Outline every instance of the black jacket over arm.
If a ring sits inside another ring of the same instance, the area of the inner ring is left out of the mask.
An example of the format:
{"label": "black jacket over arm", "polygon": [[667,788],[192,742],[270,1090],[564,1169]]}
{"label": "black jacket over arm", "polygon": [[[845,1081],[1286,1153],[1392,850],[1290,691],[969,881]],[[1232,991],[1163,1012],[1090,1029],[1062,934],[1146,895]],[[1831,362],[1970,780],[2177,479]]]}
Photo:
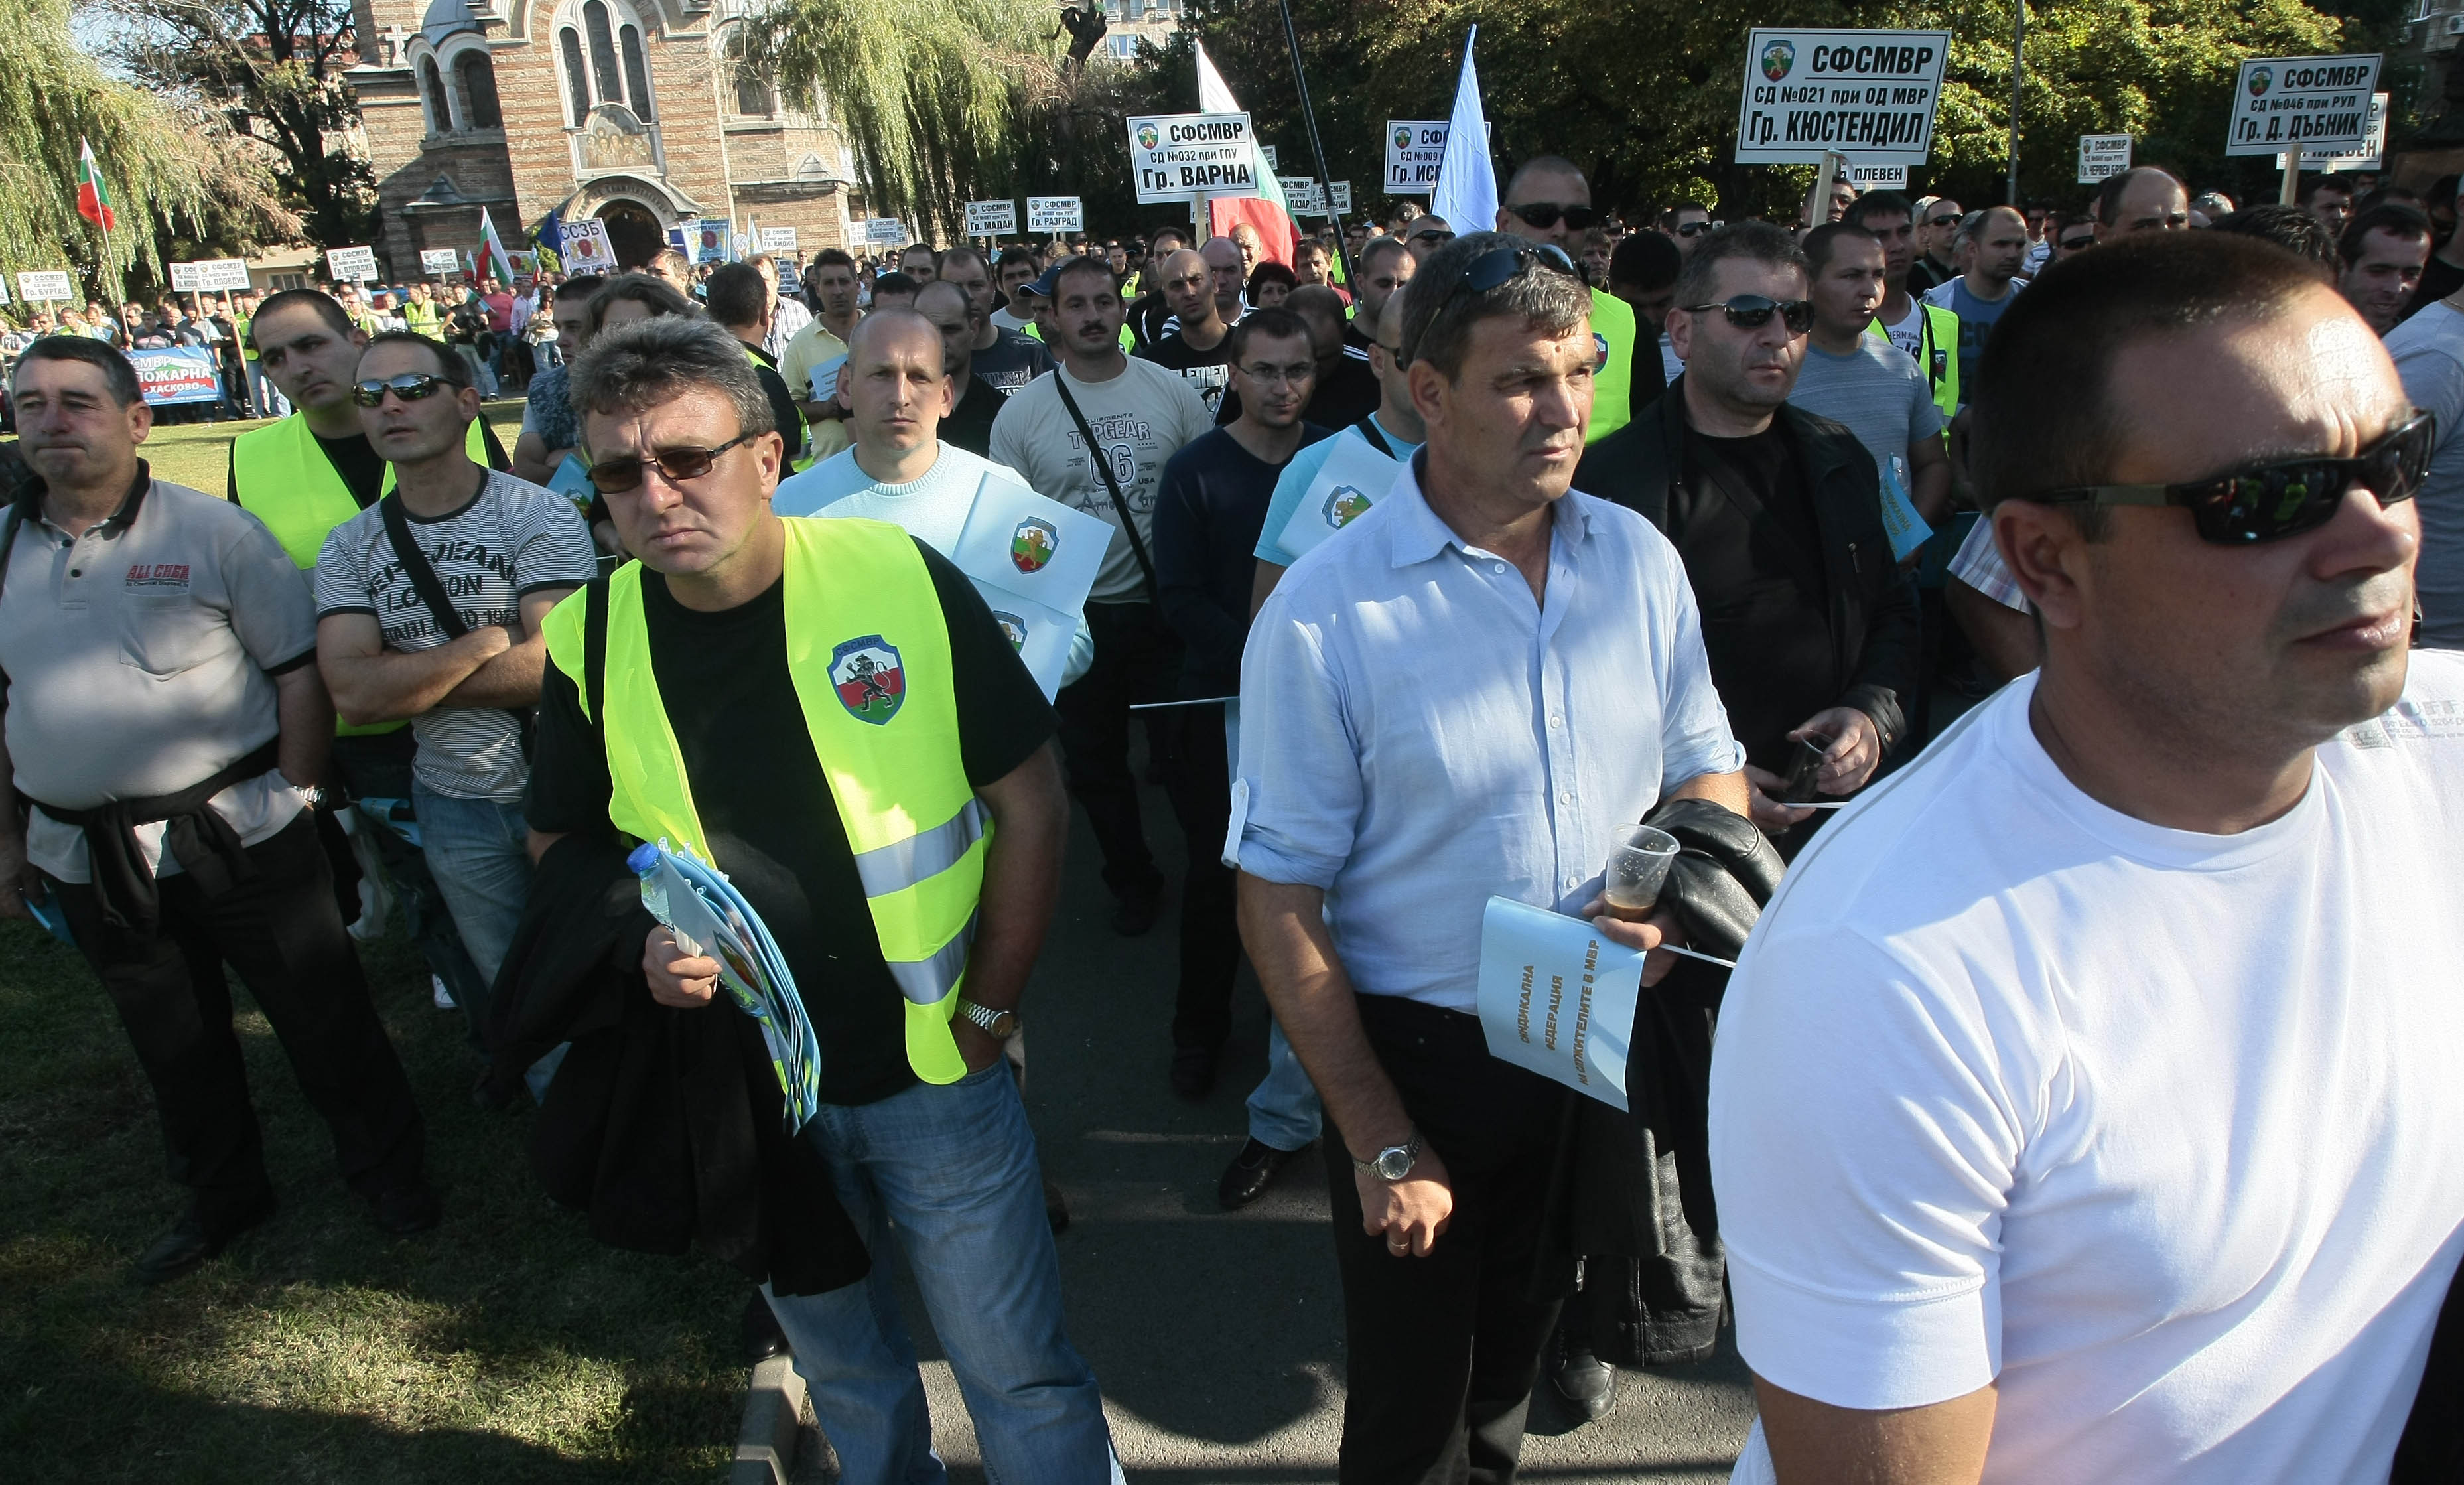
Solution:
{"label": "black jacket over arm", "polygon": [[[1886,757],[1907,733],[1903,699],[1913,695],[1920,666],[1920,614],[1913,596],[1898,569],[1881,518],[1879,473],[1871,455],[1844,426],[1787,404],[1775,415],[1797,456],[1815,506],[1828,585],[1836,684],[1831,697],[1804,698],[1793,714],[1807,717],[1832,705],[1853,706],[1874,721]],[[1635,509],[1683,550],[1686,525],[1705,503],[1727,499],[1716,489],[1693,489],[1685,483],[1684,380],[1682,375],[1629,425],[1588,448],[1575,473],[1574,488]],[[1753,688],[1756,676],[1714,675],[1715,686],[1725,697]]]}

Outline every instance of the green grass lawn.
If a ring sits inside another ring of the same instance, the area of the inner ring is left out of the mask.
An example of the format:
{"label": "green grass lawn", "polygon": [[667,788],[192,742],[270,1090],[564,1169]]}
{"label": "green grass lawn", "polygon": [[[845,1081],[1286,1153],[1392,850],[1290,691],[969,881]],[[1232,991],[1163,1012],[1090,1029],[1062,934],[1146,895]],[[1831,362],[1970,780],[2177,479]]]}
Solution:
{"label": "green grass lawn", "polygon": [[[264,420],[187,425],[158,425],[140,451],[149,462],[155,477],[219,495],[227,491],[229,459],[228,445],[241,433],[265,426]],[[484,411],[506,449],[510,452],[519,433],[522,403],[517,400],[484,403]]]}
{"label": "green grass lawn", "polygon": [[167,1181],[151,1095],[106,998],[77,954],[27,924],[0,923],[0,1462],[9,1481],[345,1482],[712,1481],[732,1455],[745,1374],[734,1359],[745,1283],[714,1261],[619,1253],[593,1243],[579,1217],[550,1205],[527,1168],[528,1108],[483,1114],[465,1094],[476,1071],[459,1014],[432,1008],[425,968],[399,937],[363,948],[377,1001],[428,1117],[429,1167],[447,1212],[440,1230],[408,1241],[384,1238],[334,1173],[324,1128],[299,1097],[275,1037],[242,994],[241,1034],[281,1211],[194,1275],[156,1290],[132,1285],[126,1266],[182,1209],[183,1193]]}

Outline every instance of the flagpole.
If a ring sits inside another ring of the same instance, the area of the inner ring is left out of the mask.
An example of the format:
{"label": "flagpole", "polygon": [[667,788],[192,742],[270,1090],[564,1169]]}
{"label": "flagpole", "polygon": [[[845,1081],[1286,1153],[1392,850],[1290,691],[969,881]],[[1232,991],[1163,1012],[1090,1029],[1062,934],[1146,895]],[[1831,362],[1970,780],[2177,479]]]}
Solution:
{"label": "flagpole", "polygon": [[1349,256],[1342,214],[1335,210],[1331,179],[1307,85],[1300,48],[1288,0],[1278,0],[1290,53],[1299,104],[1307,126],[1329,217],[1334,229],[1334,249],[1346,284],[1353,283],[1353,269]]}

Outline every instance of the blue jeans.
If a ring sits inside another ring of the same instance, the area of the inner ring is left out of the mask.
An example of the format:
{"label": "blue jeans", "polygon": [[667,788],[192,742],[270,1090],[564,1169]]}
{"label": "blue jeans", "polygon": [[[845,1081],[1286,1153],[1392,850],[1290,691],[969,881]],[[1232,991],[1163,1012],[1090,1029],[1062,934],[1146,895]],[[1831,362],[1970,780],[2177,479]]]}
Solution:
{"label": "blue jeans", "polygon": [[915,1355],[899,1313],[891,1271],[893,1230],[974,1420],[987,1479],[999,1485],[1094,1485],[1121,1480],[1092,1372],[1066,1337],[1057,1259],[1045,1209],[1033,1138],[1007,1066],[998,1061],[950,1086],[923,1085],[864,1106],[824,1105],[806,1131],[827,1160],[838,1198],[866,1239],[875,1261],[867,1280],[818,1296],[770,1297],[808,1388],[817,1420],[838,1453],[844,1485],[938,1485],[947,1474],[932,1448],[931,1424]]}
{"label": "blue jeans", "polygon": [[1298,1151],[1319,1137],[1322,1121],[1322,1105],[1314,1086],[1277,1021],[1270,1021],[1268,1071],[1247,1098],[1250,1137],[1281,1151]]}
{"label": "blue jeans", "polygon": [[[527,829],[520,803],[460,798],[438,793],[413,779],[412,801],[427,864],[482,982],[492,986],[523,915],[532,868],[527,847]],[[561,1044],[527,1070],[526,1080],[536,1099],[541,1099],[565,1049]],[[464,1002],[475,1045],[484,1045],[489,997]]]}

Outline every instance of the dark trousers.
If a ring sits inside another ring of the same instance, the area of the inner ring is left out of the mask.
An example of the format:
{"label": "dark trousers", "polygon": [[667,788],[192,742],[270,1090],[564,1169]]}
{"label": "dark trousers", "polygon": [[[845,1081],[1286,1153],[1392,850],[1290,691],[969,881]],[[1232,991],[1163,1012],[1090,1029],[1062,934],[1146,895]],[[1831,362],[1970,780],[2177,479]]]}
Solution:
{"label": "dark trousers", "polygon": [[1177,711],[1182,726],[1169,786],[1174,811],[1190,851],[1181,898],[1178,986],[1172,1032],[1176,1047],[1219,1048],[1228,1036],[1230,1002],[1242,950],[1236,918],[1236,874],[1220,859],[1229,819],[1229,772],[1221,706],[1199,706]]}
{"label": "dark trousers", "polygon": [[1347,1393],[1338,1478],[1348,1485],[1504,1485],[1514,1478],[1531,1392],[1561,1299],[1533,1297],[1545,1205],[1565,1090],[1552,1081],[1489,1057],[1477,1017],[1386,996],[1360,996],[1357,1003],[1369,1040],[1416,1125],[1447,1165],[1453,1191],[1452,1222],[1426,1257],[1394,1256],[1380,1235],[1365,1233],[1353,1165],[1331,1143],[1328,1169],[1333,1232],[1346,1306]]}
{"label": "dark trousers", "polygon": [[[1117,897],[1153,890],[1161,879],[1143,833],[1137,787],[1129,764],[1130,705],[1169,698],[1179,668],[1180,645],[1149,604],[1089,603],[1084,610],[1095,646],[1089,673],[1061,691],[1056,700],[1068,786],[1073,796],[1086,809],[1103,858],[1102,879]],[[1168,768],[1177,718],[1172,713],[1147,714],[1150,752]]]}
{"label": "dark trousers", "polygon": [[50,882],[82,952],[113,1001],[156,1096],[172,1180],[193,1188],[198,1216],[210,1231],[250,1210],[271,1187],[222,966],[237,969],[284,1047],[304,1097],[329,1124],[341,1175],[355,1192],[368,1198],[422,1179],[425,1128],[405,1074],[371,1003],[363,971],[336,907],[328,866],[311,817],[304,813],[275,835],[247,852],[257,872],[211,898],[185,873],[160,879],[161,922],[150,935],[105,927],[91,885]]}

